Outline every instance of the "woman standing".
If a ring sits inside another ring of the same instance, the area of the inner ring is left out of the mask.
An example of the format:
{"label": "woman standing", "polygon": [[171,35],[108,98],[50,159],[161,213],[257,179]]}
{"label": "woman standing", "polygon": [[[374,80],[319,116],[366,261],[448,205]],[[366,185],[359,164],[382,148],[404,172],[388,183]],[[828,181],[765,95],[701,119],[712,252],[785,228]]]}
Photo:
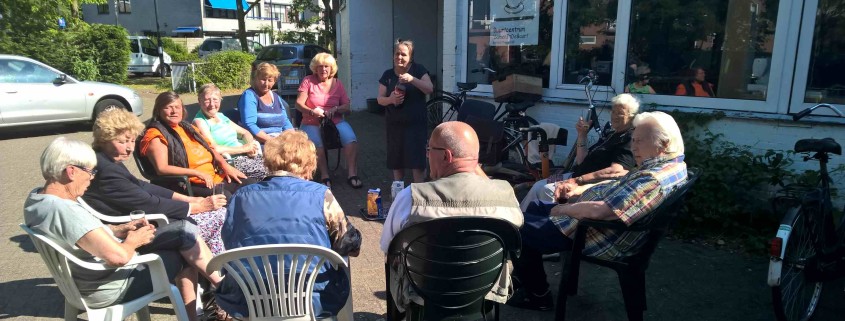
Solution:
{"label": "woman standing", "polygon": [[351,113],[350,100],[342,83],[336,78],[337,66],[335,58],[327,53],[319,53],[312,58],[310,65],[313,75],[305,76],[300,86],[296,106],[303,115],[301,129],[305,132],[316,147],[317,163],[323,184],[331,187],[330,177],[320,130],[320,122],[325,119],[332,121],[338,130],[348,170],[347,182],[354,188],[362,188],[362,183],[357,174],[357,138],[349,123],[344,120],[343,116]]}
{"label": "woman standing", "polygon": [[404,169],[411,169],[414,177],[414,182],[423,182],[426,163],[425,150],[427,135],[427,120],[425,107],[426,95],[433,93],[433,85],[426,69],[423,65],[412,62],[413,52],[413,43],[408,40],[400,40],[394,45],[393,68],[385,71],[379,81],[378,103],[386,108],[387,167],[393,171],[394,181],[404,181]]}
{"label": "woman standing", "polygon": [[216,85],[210,83],[201,86],[198,91],[198,101],[201,109],[196,113],[193,123],[205,137],[211,147],[218,153],[231,155],[234,166],[248,177],[260,180],[266,176],[266,171],[261,154],[261,147],[247,130],[234,123],[225,115],[219,112],[222,99],[222,93]]}
{"label": "woman standing", "polygon": [[256,67],[250,88],[244,91],[238,103],[238,107],[242,122],[254,137],[262,144],[268,140],[279,135],[283,130],[294,129],[286,113],[287,104],[272,90],[280,73],[275,65],[263,62]]}

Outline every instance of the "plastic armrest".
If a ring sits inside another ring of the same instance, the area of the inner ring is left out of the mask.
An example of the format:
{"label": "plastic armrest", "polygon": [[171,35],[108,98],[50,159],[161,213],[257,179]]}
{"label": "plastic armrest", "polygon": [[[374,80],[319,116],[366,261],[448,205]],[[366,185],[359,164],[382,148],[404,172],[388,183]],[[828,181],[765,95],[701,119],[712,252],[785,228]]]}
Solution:
{"label": "plastic armrest", "polygon": [[168,293],[170,285],[164,264],[160,257],[155,254],[145,254],[143,255],[137,255],[130,260],[124,267],[133,266],[140,264],[146,265],[150,270],[150,274],[154,293]]}
{"label": "plastic armrest", "polygon": [[[163,214],[146,214],[145,217],[148,221],[152,222],[156,222],[159,226],[169,224],[169,219]],[[131,221],[130,216],[110,216],[102,215],[98,218],[109,223],[126,223]]]}

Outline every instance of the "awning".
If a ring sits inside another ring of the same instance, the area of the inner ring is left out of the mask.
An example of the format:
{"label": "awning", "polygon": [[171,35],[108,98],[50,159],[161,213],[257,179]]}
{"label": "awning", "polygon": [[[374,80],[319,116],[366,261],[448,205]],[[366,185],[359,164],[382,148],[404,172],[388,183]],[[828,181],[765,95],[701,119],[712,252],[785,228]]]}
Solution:
{"label": "awning", "polygon": [[171,32],[176,33],[193,33],[197,31],[201,30],[201,27],[178,27]]}
{"label": "awning", "polygon": [[[236,10],[237,8],[236,0],[207,0],[212,8],[221,9],[232,10]],[[249,8],[249,4],[245,0],[241,0],[244,9]]]}

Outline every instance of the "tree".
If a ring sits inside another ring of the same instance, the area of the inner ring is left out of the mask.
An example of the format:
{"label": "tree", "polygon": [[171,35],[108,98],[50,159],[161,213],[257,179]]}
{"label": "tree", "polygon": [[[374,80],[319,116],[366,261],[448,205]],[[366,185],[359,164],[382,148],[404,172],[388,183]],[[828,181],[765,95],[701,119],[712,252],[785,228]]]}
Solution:
{"label": "tree", "polygon": [[[287,14],[289,22],[291,20],[297,29],[282,33],[277,39],[278,41],[287,42],[316,43],[334,52],[336,35],[335,20],[335,10],[331,0],[322,0],[323,9],[314,0],[294,0]],[[323,24],[322,29],[318,26],[321,21]]]}
{"label": "tree", "polygon": [[238,22],[238,37],[242,47],[242,51],[249,52],[249,49],[246,37],[245,17],[255,6],[261,3],[261,0],[258,0],[250,5],[249,8],[244,9],[242,0],[231,0],[236,2],[236,14]]}

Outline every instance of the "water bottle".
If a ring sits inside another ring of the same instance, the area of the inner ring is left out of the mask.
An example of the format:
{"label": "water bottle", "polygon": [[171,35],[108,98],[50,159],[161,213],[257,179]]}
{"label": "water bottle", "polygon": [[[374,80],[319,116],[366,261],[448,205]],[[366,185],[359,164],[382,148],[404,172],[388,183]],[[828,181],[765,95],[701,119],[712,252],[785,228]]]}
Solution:
{"label": "water bottle", "polygon": [[404,188],[404,181],[394,181],[391,186],[391,196],[394,201],[395,199],[397,194],[403,190]]}

